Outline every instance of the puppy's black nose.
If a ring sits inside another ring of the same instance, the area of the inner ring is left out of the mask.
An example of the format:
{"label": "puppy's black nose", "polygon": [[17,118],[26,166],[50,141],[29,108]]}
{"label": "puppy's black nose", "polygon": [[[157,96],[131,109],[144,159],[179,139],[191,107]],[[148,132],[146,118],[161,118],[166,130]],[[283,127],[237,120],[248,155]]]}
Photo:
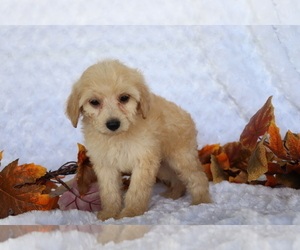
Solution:
{"label": "puppy's black nose", "polygon": [[112,120],[107,121],[106,126],[109,130],[114,131],[116,131],[120,126],[120,121],[116,119],[112,119]]}

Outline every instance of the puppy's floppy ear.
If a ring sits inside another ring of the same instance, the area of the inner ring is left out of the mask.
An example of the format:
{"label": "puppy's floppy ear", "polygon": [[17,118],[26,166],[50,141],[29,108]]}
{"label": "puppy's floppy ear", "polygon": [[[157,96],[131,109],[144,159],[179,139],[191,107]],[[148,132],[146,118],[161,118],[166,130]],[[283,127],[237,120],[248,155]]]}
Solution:
{"label": "puppy's floppy ear", "polygon": [[140,97],[139,105],[138,106],[138,110],[141,112],[143,119],[147,119],[146,118],[150,109],[151,103],[151,96],[150,92],[148,88],[145,84],[141,84],[139,87]]}
{"label": "puppy's floppy ear", "polygon": [[75,85],[67,101],[66,113],[68,117],[71,121],[73,126],[76,128],[78,123],[79,118],[81,111],[81,107],[79,106],[80,94],[79,90],[76,85]]}

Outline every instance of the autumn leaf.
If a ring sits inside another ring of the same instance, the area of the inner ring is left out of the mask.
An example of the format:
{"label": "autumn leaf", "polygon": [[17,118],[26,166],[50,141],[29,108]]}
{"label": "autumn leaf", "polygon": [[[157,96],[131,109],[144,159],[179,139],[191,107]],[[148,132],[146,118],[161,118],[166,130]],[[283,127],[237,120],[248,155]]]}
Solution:
{"label": "autumn leaf", "polygon": [[291,173],[281,174],[277,174],[275,177],[276,180],[278,184],[284,185],[284,186],[296,189],[300,189],[300,175],[298,173],[294,172],[289,172]]}
{"label": "autumn leaf", "polygon": [[266,150],[263,144],[264,140],[260,141],[257,146],[253,152],[251,156],[249,161],[247,170],[248,172],[248,181],[252,181],[255,180],[268,171],[268,164],[266,156]]}
{"label": "autumn leaf", "polygon": [[278,183],[274,175],[267,175],[269,174],[266,175],[267,181],[265,182],[265,186],[276,187],[274,186],[278,185]]}
{"label": "autumn leaf", "polygon": [[288,162],[287,164],[286,162],[286,167],[285,165],[286,171],[287,173],[292,172],[294,172],[300,174],[300,166],[299,161],[297,164]]}
{"label": "autumn leaf", "polygon": [[247,148],[245,148],[241,142],[230,142],[232,143],[228,143],[221,147],[222,148],[222,152],[225,152],[228,157],[231,168],[237,168],[242,170],[246,170],[247,168],[249,158],[251,154],[251,151]]}
{"label": "autumn leaf", "polygon": [[276,125],[274,120],[272,120],[269,127],[268,131],[269,137],[269,144],[267,144],[267,147],[278,157],[283,159],[287,159],[287,156],[282,139],[281,140],[280,130]]}
{"label": "autumn leaf", "polygon": [[78,143],[78,149],[77,162],[78,166],[75,178],[69,182],[72,182],[72,187],[67,191],[63,193],[59,199],[58,204],[61,210],[77,209],[87,211],[97,211],[101,210],[101,203],[99,193],[99,189],[96,175],[93,169],[92,170],[92,165],[86,153],[87,153],[86,147]]}
{"label": "autumn leaf", "polygon": [[222,170],[228,170],[230,168],[230,164],[229,159],[226,153],[222,152],[224,153],[221,153],[217,155],[216,154],[216,159],[219,165]]}
{"label": "autumn leaf", "polygon": [[78,143],[78,150],[79,148],[78,155],[78,166],[76,174],[76,180],[78,184],[78,189],[79,193],[81,196],[86,194],[90,188],[91,184],[97,181],[97,178],[95,173],[93,169],[92,170],[92,165],[89,159],[86,154],[86,148],[82,145]]}
{"label": "autumn leaf", "polygon": [[286,135],[286,145],[288,149],[289,153],[289,156],[291,160],[295,161],[300,160],[300,139],[298,135],[294,134],[290,131],[288,131]]}
{"label": "autumn leaf", "polygon": [[223,170],[220,163],[219,163],[217,158],[216,156],[212,154],[211,157],[211,172],[213,177],[213,181],[214,183],[218,183],[224,180],[228,180],[228,176]]}
{"label": "autumn leaf", "polygon": [[0,200],[2,201],[0,204],[0,218],[4,218],[10,215],[15,215],[23,213],[28,211],[35,210],[49,210],[55,207],[57,203],[58,198],[52,198],[48,196],[50,195],[44,193],[46,186],[37,184],[36,180],[46,174],[46,168],[38,165],[33,164],[26,164],[18,166],[18,160],[15,161],[6,166],[0,173]]}
{"label": "autumn leaf", "polygon": [[278,163],[272,162],[268,162],[268,174],[273,174],[271,175],[277,174],[281,174],[286,173],[286,170]]}
{"label": "autumn leaf", "polygon": [[101,210],[101,203],[100,199],[98,186],[97,182],[92,183],[89,190],[88,191],[85,195],[81,196],[79,192],[78,185],[76,180],[74,180],[72,188],[61,196],[58,202],[58,204],[61,210],[65,210],[76,209],[86,211],[97,211]]}
{"label": "autumn leaf", "polygon": [[[202,163],[204,171],[210,180],[216,183],[226,179],[230,182],[240,183],[261,184],[274,187],[279,185],[283,185],[294,188],[300,188],[300,134],[296,134],[288,131],[284,139],[281,139],[280,130],[275,123],[274,108],[271,102],[273,96],[270,96],[264,105],[252,117],[241,134],[239,142],[232,142],[228,143],[223,146],[219,144],[208,145],[198,151],[199,158]],[[266,177],[266,181],[260,180],[256,180],[264,174]]]}
{"label": "autumn leaf", "polygon": [[0,162],[2,160],[3,152],[4,151],[0,151]]}
{"label": "autumn leaf", "polygon": [[253,116],[252,117],[249,122],[245,127],[241,135],[240,136],[240,141],[243,145],[251,150],[254,150],[258,140],[259,136],[263,135],[268,131],[271,121],[274,120],[274,108],[271,102],[272,98],[272,96],[271,95],[261,109],[257,111],[257,113]]}
{"label": "autumn leaf", "polygon": [[203,169],[209,181],[213,181],[213,178],[211,170],[211,163],[206,163],[208,164],[202,164]]}
{"label": "autumn leaf", "polygon": [[213,154],[215,155],[219,154],[220,148],[220,144],[215,144],[211,145],[207,145],[202,148],[202,149],[198,151],[199,158],[202,164],[205,164],[210,163],[211,159],[211,155]]}
{"label": "autumn leaf", "polygon": [[248,180],[248,173],[245,171],[236,169],[239,170],[235,173],[238,173],[234,176],[229,176],[229,182],[234,183],[246,183]]}

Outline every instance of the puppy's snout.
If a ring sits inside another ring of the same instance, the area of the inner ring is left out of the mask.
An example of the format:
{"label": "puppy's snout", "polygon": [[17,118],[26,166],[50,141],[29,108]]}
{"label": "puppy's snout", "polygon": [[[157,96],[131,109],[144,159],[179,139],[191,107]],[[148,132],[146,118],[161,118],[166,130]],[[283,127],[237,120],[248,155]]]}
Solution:
{"label": "puppy's snout", "polygon": [[106,126],[109,130],[114,131],[115,131],[119,128],[121,123],[120,122],[118,119],[113,119],[111,120],[110,120],[106,122]]}

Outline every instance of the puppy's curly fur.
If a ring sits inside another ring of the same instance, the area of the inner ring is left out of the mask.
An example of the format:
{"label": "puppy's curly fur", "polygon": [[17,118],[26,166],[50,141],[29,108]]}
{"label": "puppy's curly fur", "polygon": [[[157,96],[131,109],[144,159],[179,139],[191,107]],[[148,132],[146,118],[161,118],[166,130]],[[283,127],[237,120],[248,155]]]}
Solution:
{"label": "puppy's curly fur", "polygon": [[[191,195],[193,205],[210,202],[208,187],[208,181],[198,158],[197,152],[196,131],[194,123],[190,115],[173,103],[150,92],[141,73],[135,69],[130,68],[115,60],[105,60],[89,67],[74,85],[68,100],[66,112],[74,127],[76,127],[80,116],[83,116],[82,123],[86,146],[98,180],[103,210],[98,213],[98,219],[105,220],[112,217],[116,219],[141,215],[146,211],[156,177],[168,183],[170,187],[168,191],[161,195],[175,199],[183,195],[187,189]],[[131,183],[125,196],[123,205],[121,187],[121,172],[131,173]]]}

